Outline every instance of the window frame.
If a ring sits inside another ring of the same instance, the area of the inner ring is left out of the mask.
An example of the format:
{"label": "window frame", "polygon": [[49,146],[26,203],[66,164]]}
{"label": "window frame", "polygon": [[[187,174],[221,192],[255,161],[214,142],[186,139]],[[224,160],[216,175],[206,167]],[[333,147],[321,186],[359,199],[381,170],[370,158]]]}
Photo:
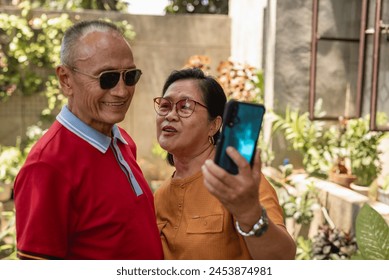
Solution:
{"label": "window frame", "polygon": [[370,130],[377,131],[389,131],[389,127],[377,127],[376,121],[377,117],[378,84],[379,74],[381,29],[383,29],[387,26],[381,21],[382,13],[382,0],[372,0],[376,2],[374,24],[374,31],[367,30],[368,10],[369,0],[362,0],[361,4],[360,31],[359,39],[339,38],[319,36],[318,32],[319,0],[313,0],[312,9],[312,26],[311,49],[310,83],[309,86],[309,116],[311,120],[337,120],[342,116],[336,117],[325,116],[321,117],[315,116],[314,108],[316,99],[317,57],[318,44],[320,40],[326,40],[335,42],[348,41],[359,42],[356,94],[355,107],[354,115],[347,116],[348,119],[358,118],[362,116],[362,112],[364,92],[363,93],[364,85],[365,72],[366,46],[367,36],[373,35],[372,74],[370,105]]}
{"label": "window frame", "polygon": [[[365,42],[361,42],[361,35],[359,39],[354,39],[338,37],[337,38],[333,37],[319,36],[318,31],[318,21],[319,9],[318,4],[319,0],[313,0],[312,13],[312,26],[311,49],[310,83],[309,88],[309,118],[312,120],[320,120],[333,121],[338,120],[342,116],[335,117],[325,116],[321,117],[315,116],[314,110],[316,98],[316,82],[317,54],[317,49],[319,40],[324,40],[336,42],[359,42],[358,70],[357,77],[357,92],[355,108],[356,108],[356,114],[346,117],[349,119],[361,117],[362,99],[363,79],[360,78],[363,77],[363,66],[364,57],[361,60],[361,56],[364,56]],[[363,0],[362,7],[362,15],[360,16],[366,15],[366,10],[367,0]],[[366,25],[366,19],[361,22],[360,34],[365,31],[365,26],[363,24],[364,21]]]}

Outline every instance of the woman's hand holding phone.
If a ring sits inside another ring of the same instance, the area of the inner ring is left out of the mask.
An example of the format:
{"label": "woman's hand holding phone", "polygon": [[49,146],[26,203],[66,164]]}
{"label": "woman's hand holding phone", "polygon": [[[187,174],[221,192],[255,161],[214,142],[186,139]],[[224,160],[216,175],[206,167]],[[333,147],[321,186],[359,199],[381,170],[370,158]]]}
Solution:
{"label": "woman's hand holding phone", "polygon": [[202,168],[204,179],[204,183],[206,187],[242,225],[246,224],[251,226],[258,221],[261,212],[261,208],[259,202],[259,186],[261,178],[261,168],[260,151],[257,151],[253,161],[253,166],[251,166],[243,156],[233,147],[228,147],[226,150],[227,155],[235,162],[239,170],[239,174],[231,174],[219,166],[212,160],[207,160]]}

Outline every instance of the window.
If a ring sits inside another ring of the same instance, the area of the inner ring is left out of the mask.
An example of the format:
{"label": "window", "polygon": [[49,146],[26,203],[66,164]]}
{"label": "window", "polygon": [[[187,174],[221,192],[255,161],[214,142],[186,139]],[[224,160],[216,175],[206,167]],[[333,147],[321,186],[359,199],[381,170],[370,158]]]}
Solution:
{"label": "window", "polygon": [[[313,0],[312,35],[311,49],[312,53],[310,79],[310,91],[309,110],[311,119],[319,119],[336,120],[341,116],[348,118],[354,118],[367,114],[371,115],[370,129],[375,130],[389,130],[389,122],[382,123],[382,115],[389,116],[389,25],[384,23],[389,23],[389,0]],[[314,105],[319,98],[323,100],[323,109],[326,113],[325,117],[317,117],[314,113]]]}

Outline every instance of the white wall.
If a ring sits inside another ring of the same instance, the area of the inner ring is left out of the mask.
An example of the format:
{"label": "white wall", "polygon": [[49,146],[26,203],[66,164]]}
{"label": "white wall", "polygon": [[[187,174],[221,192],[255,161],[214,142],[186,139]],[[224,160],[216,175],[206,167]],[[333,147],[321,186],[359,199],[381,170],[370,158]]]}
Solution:
{"label": "white wall", "polygon": [[231,59],[236,62],[248,64],[258,68],[262,68],[263,29],[264,7],[266,7],[266,0],[229,0],[229,15],[231,19]]}

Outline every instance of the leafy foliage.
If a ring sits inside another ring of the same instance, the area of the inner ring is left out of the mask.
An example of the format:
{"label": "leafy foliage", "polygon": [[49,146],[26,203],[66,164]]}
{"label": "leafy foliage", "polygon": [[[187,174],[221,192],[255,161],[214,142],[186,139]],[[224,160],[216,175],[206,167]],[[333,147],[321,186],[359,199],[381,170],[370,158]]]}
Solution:
{"label": "leafy foliage", "polygon": [[0,227],[0,260],[5,259],[16,259],[16,243],[15,220],[15,212],[13,211],[3,211],[3,213],[0,209],[0,217],[5,224],[3,227]]}
{"label": "leafy foliage", "polygon": [[[16,92],[18,92],[23,95],[27,95],[40,93],[45,90],[45,86],[52,87],[56,84],[54,72],[47,69],[52,69],[59,64],[59,53],[61,40],[64,30],[72,24],[67,15],[63,14],[58,17],[48,17],[45,13],[38,17],[33,17],[30,12],[30,7],[25,6],[20,15],[1,14],[0,19],[1,49],[4,67],[0,68],[0,99],[4,99]],[[59,89],[55,94],[51,94],[55,96],[59,95]]]}
{"label": "leafy foliage", "polygon": [[[383,138],[387,137],[389,133],[369,131],[369,117],[347,120],[340,120],[339,125],[334,125],[330,126],[323,121],[310,121],[308,112],[300,114],[298,110],[293,111],[288,107],[285,113],[285,118],[275,114],[275,121],[273,127],[274,132],[279,130],[283,132],[286,140],[290,143],[293,150],[300,152],[303,157],[303,164],[305,169],[309,174],[319,177],[326,178],[333,165],[341,158],[349,158],[351,162],[351,173],[357,177],[357,183],[363,185],[370,185],[379,174],[381,170],[381,164],[379,158],[380,154],[379,145]],[[326,113],[321,111],[321,100],[319,100],[315,106],[315,115],[321,116]],[[385,116],[381,114],[379,117],[381,122],[385,121]]]}
{"label": "leafy foliage", "polygon": [[347,124],[346,131],[343,138],[344,144],[348,151],[351,162],[351,168],[352,172],[357,178],[356,183],[365,186],[369,186],[377,177],[380,173],[382,168],[379,157],[381,153],[378,147],[383,138],[387,137],[389,134],[381,131],[369,131],[369,115],[364,118],[354,119],[348,121]]}
{"label": "leafy foliage", "polygon": [[[21,148],[20,140],[16,146],[0,146],[0,183],[12,184],[17,174],[24,163],[26,157],[33,145],[46,131],[41,129],[39,125],[35,125],[28,128],[26,134],[27,138],[26,143],[24,143],[25,149]],[[0,211],[0,219],[3,224],[0,227],[0,259],[16,259],[16,244],[15,221],[15,210],[5,211]]]}
{"label": "leafy foliage", "polygon": [[316,236],[314,236],[312,243],[312,258],[316,260],[329,260],[350,259],[357,250],[358,249],[355,236],[351,234],[343,232],[343,231],[336,228],[331,228],[327,225],[325,225],[320,227],[318,232]]}
{"label": "leafy foliage", "polygon": [[296,253],[296,260],[311,260],[312,258],[312,240],[310,239],[305,239],[304,237],[300,236],[299,236],[296,241],[297,248]]}
{"label": "leafy foliage", "polygon": [[284,218],[293,218],[298,224],[309,225],[313,219],[314,213],[313,214],[314,207],[318,205],[317,192],[312,182],[302,194],[296,195],[289,194],[285,201],[281,201],[281,205],[284,212]]}
{"label": "leafy foliage", "polygon": [[[49,16],[45,14],[38,16],[34,16],[31,12],[31,6],[28,1],[22,3],[22,9],[20,15],[0,14],[0,63],[2,67],[0,69],[0,101],[6,101],[12,94],[17,93],[23,95],[40,94],[44,93],[48,100],[47,108],[42,111],[43,117],[50,119],[52,111],[63,106],[66,100],[60,91],[58,82],[54,72],[55,67],[60,64],[59,56],[61,41],[65,30],[73,24],[67,14]],[[115,22],[123,31],[125,36],[130,40],[134,39],[135,33],[132,26],[126,21]]]}
{"label": "leafy foliage", "polygon": [[32,8],[47,8],[53,10],[76,10],[85,9],[104,10],[119,11],[124,12],[127,10],[128,4],[126,1],[122,0],[63,0],[59,0],[55,1],[49,0],[35,0],[31,1],[21,1],[31,3]]}
{"label": "leafy foliage", "polygon": [[[338,138],[336,129],[327,129],[324,121],[310,121],[308,112],[301,114],[298,110],[293,111],[288,107],[285,112],[285,118],[275,114],[275,120],[273,126],[273,131],[275,132],[281,130],[284,134],[285,138],[291,145],[293,150],[300,152],[303,157],[303,164],[306,171],[312,175],[325,178],[333,163],[335,158],[337,143],[335,139]],[[315,106],[316,116],[325,114],[321,110],[321,100],[319,100]]]}
{"label": "leafy foliage", "polygon": [[[39,125],[40,124],[31,126],[27,129],[25,143],[22,145],[20,140],[18,140],[16,146],[0,146],[0,183],[10,184],[13,183],[16,176],[25,160],[27,155],[30,151],[33,145],[46,131],[41,128]],[[24,146],[24,148],[21,147]]]}
{"label": "leafy foliage", "polygon": [[20,148],[20,141],[16,146],[0,146],[0,183],[9,184],[13,183],[14,179],[19,171],[21,165],[24,161],[24,156]]}
{"label": "leafy foliage", "polygon": [[168,5],[165,9],[167,13],[188,14],[228,14],[228,0],[170,0]]}
{"label": "leafy foliage", "polygon": [[357,216],[356,221],[356,236],[357,242],[360,252],[360,256],[362,259],[375,260],[389,260],[389,227],[381,215],[369,205],[365,204],[361,209]]}

